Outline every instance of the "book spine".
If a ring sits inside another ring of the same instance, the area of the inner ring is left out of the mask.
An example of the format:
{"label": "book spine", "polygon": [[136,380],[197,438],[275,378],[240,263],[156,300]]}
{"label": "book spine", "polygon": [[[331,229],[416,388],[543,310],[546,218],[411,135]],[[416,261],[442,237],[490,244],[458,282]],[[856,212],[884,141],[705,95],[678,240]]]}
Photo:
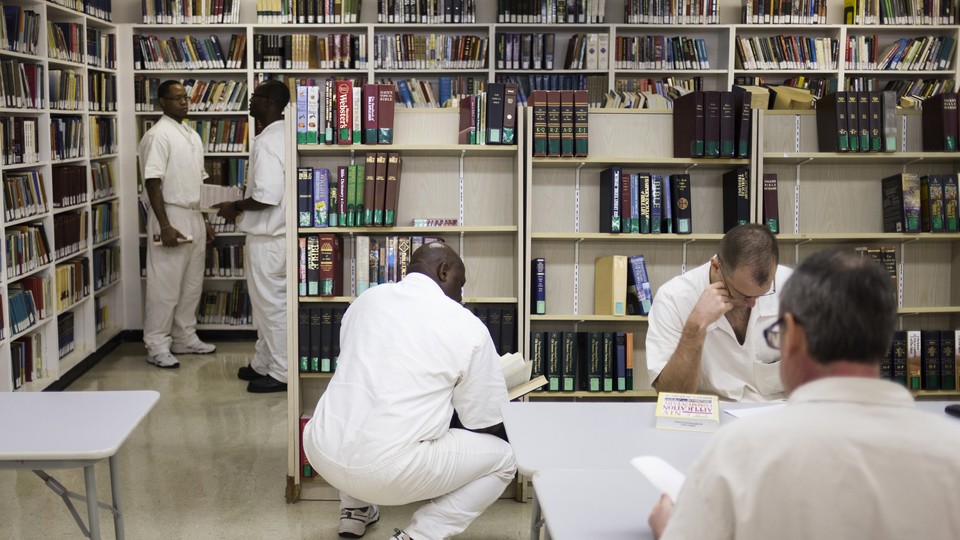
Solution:
{"label": "book spine", "polygon": [[573,157],[574,153],[574,96],[573,91],[564,90],[560,92],[560,157]]}
{"label": "book spine", "polygon": [[579,332],[563,332],[561,336],[562,342],[562,358],[561,373],[560,390],[566,392],[576,391],[577,385],[578,358],[577,358]]}
{"label": "book spine", "polygon": [[313,226],[313,208],[314,204],[313,177],[313,169],[308,167],[298,167],[297,172],[298,200],[298,227],[309,227]]}
{"label": "book spine", "polygon": [[534,258],[531,264],[531,314],[538,315],[546,315],[546,310],[545,291],[546,287],[545,280],[545,258]]}
{"label": "book spine", "polygon": [[956,390],[957,386],[956,355],[956,336],[959,331],[949,330],[944,330],[940,332],[940,381],[942,390]]}
{"label": "book spine", "polygon": [[378,144],[378,116],[377,112],[379,101],[379,84],[364,84],[362,96],[363,106],[363,131],[362,142],[366,144]]}
{"label": "book spine", "polygon": [[346,145],[353,144],[353,100],[352,81],[346,80],[340,80],[336,82],[336,129],[337,137],[336,144]]}
{"label": "book spine", "polygon": [[313,227],[327,227],[329,224],[328,220],[329,216],[329,169],[313,169],[314,216],[313,223]]}
{"label": "book spine", "polygon": [[778,178],[776,173],[764,173],[762,185],[763,195],[763,223],[775,234],[780,233],[779,220],[778,187]]}
{"label": "book spine", "polygon": [[940,373],[940,332],[933,330],[920,330],[921,348],[922,379],[921,386],[923,390],[940,390],[941,386],[939,377]]}
{"label": "book spine", "polygon": [[377,142],[380,144],[393,144],[394,134],[394,125],[396,94],[396,88],[391,84],[380,84],[378,93],[379,97],[377,112]]}
{"label": "book spine", "polygon": [[692,219],[690,178],[688,174],[671,175],[671,191],[673,222],[673,231],[677,234],[692,234]]}
{"label": "book spine", "polygon": [[547,360],[546,373],[548,384],[548,391],[555,392],[561,390],[562,367],[562,353],[561,332],[552,331],[547,333],[546,356]]}
{"label": "book spine", "polygon": [[907,377],[907,339],[905,331],[895,331],[892,346],[892,380],[906,387],[908,386]]}
{"label": "book spine", "polygon": [[574,90],[574,157],[588,157],[589,143],[589,95],[587,90]]}
{"label": "book spine", "polygon": [[906,331],[906,348],[907,370],[907,378],[908,388],[912,390],[921,390],[922,366],[922,362],[921,358],[922,344],[921,331]]}

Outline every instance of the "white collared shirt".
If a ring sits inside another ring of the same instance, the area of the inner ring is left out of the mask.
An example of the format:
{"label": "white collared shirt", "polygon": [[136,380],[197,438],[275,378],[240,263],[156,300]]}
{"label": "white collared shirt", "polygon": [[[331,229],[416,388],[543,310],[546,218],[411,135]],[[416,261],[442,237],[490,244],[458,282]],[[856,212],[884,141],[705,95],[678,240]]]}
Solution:
{"label": "white collared shirt", "polygon": [[314,415],[304,430],[304,438],[329,459],[345,467],[362,467],[394,455],[413,444],[438,438],[448,431],[454,409],[465,427],[472,429],[484,428],[501,423],[500,405],[507,401],[506,388],[496,349],[486,328],[469,310],[447,297],[433,280],[421,273],[409,273],[399,283],[378,285],[362,293],[349,307],[342,320],[341,349],[337,370],[319,401]]}
{"label": "white collared shirt", "polygon": [[889,381],[856,377],[831,377],[804,384],[792,394],[785,408],[733,422],[718,430],[687,477],[662,540],[713,538],[747,540],[869,539],[873,540],[960,539],[960,420],[918,409],[907,389]]}
{"label": "white collared shirt", "polygon": [[[209,176],[204,169],[204,154],[201,140],[197,132],[182,122],[178,122],[164,114],[151,129],[144,134],[139,145],[139,155],[142,176],[144,180],[156,178],[161,180],[161,189],[164,203],[187,208],[198,209],[203,180]],[[146,189],[143,195],[146,199]]]}
{"label": "white collared shirt", "polygon": [[[777,293],[758,298],[750,314],[744,341],[741,345],[726,317],[722,317],[708,327],[702,351],[701,374],[698,392],[713,394],[727,400],[749,402],[779,400],[785,397],[779,371],[779,351],[768,347],[762,331],[778,319],[779,293],[792,272],[788,267],[778,266],[775,279]],[[676,349],[688,318],[709,282],[710,262],[667,281],[656,293],[649,316],[646,344],[646,358],[649,381],[653,382],[663,370]]]}
{"label": "white collared shirt", "polygon": [[254,138],[250,162],[250,172],[244,191],[244,197],[251,197],[255,200],[271,206],[260,210],[246,211],[241,214],[237,222],[238,230],[249,235],[282,236],[285,230],[285,153],[284,121],[278,120],[266,127]]}

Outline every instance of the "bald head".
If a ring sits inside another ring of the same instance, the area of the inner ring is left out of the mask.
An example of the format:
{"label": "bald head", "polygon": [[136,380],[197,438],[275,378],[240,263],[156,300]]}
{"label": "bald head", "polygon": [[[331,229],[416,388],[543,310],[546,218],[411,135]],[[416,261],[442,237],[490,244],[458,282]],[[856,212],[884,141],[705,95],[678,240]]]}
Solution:
{"label": "bald head", "polygon": [[414,272],[424,274],[436,282],[448,297],[457,302],[462,302],[462,289],[465,283],[465,268],[463,262],[459,256],[451,247],[441,242],[432,242],[422,246],[413,253],[407,273]]}

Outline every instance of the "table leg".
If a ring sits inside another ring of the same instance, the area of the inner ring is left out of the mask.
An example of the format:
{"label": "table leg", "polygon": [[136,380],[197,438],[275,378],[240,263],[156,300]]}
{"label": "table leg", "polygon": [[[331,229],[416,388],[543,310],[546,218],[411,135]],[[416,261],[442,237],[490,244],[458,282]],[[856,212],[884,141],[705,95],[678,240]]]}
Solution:
{"label": "table leg", "polygon": [[86,490],[86,499],[88,511],[88,523],[90,531],[90,538],[94,540],[100,540],[99,507],[97,496],[95,472],[95,468],[92,464],[84,467],[84,471]]}
{"label": "table leg", "polygon": [[540,540],[540,529],[542,525],[541,516],[541,508],[535,490],[532,497],[531,527],[530,534],[530,540]]}
{"label": "table leg", "polygon": [[111,482],[111,489],[115,528],[115,536],[117,540],[125,540],[122,512],[120,501],[119,468],[117,460],[118,458],[116,454],[109,458],[109,467]]}

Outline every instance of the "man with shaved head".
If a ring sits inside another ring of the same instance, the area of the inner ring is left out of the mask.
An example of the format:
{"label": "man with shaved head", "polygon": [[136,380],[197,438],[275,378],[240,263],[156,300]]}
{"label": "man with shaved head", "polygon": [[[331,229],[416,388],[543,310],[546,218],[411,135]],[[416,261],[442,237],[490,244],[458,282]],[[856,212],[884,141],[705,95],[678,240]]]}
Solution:
{"label": "man with shaved head", "polygon": [[[453,249],[442,243],[429,243],[415,251],[403,281],[375,286],[359,296],[347,310],[342,321],[340,358],[337,369],[304,431],[303,446],[308,459],[320,475],[341,492],[340,536],[358,538],[379,518],[378,505],[401,505],[420,500],[431,500],[414,514],[408,527],[396,530],[393,539],[429,540],[447,538],[463,532],[505,489],[517,469],[510,444],[490,433],[501,429],[500,405],[508,399],[496,349],[485,326],[461,304],[465,275],[464,263]],[[450,428],[454,411],[465,429]]]}

